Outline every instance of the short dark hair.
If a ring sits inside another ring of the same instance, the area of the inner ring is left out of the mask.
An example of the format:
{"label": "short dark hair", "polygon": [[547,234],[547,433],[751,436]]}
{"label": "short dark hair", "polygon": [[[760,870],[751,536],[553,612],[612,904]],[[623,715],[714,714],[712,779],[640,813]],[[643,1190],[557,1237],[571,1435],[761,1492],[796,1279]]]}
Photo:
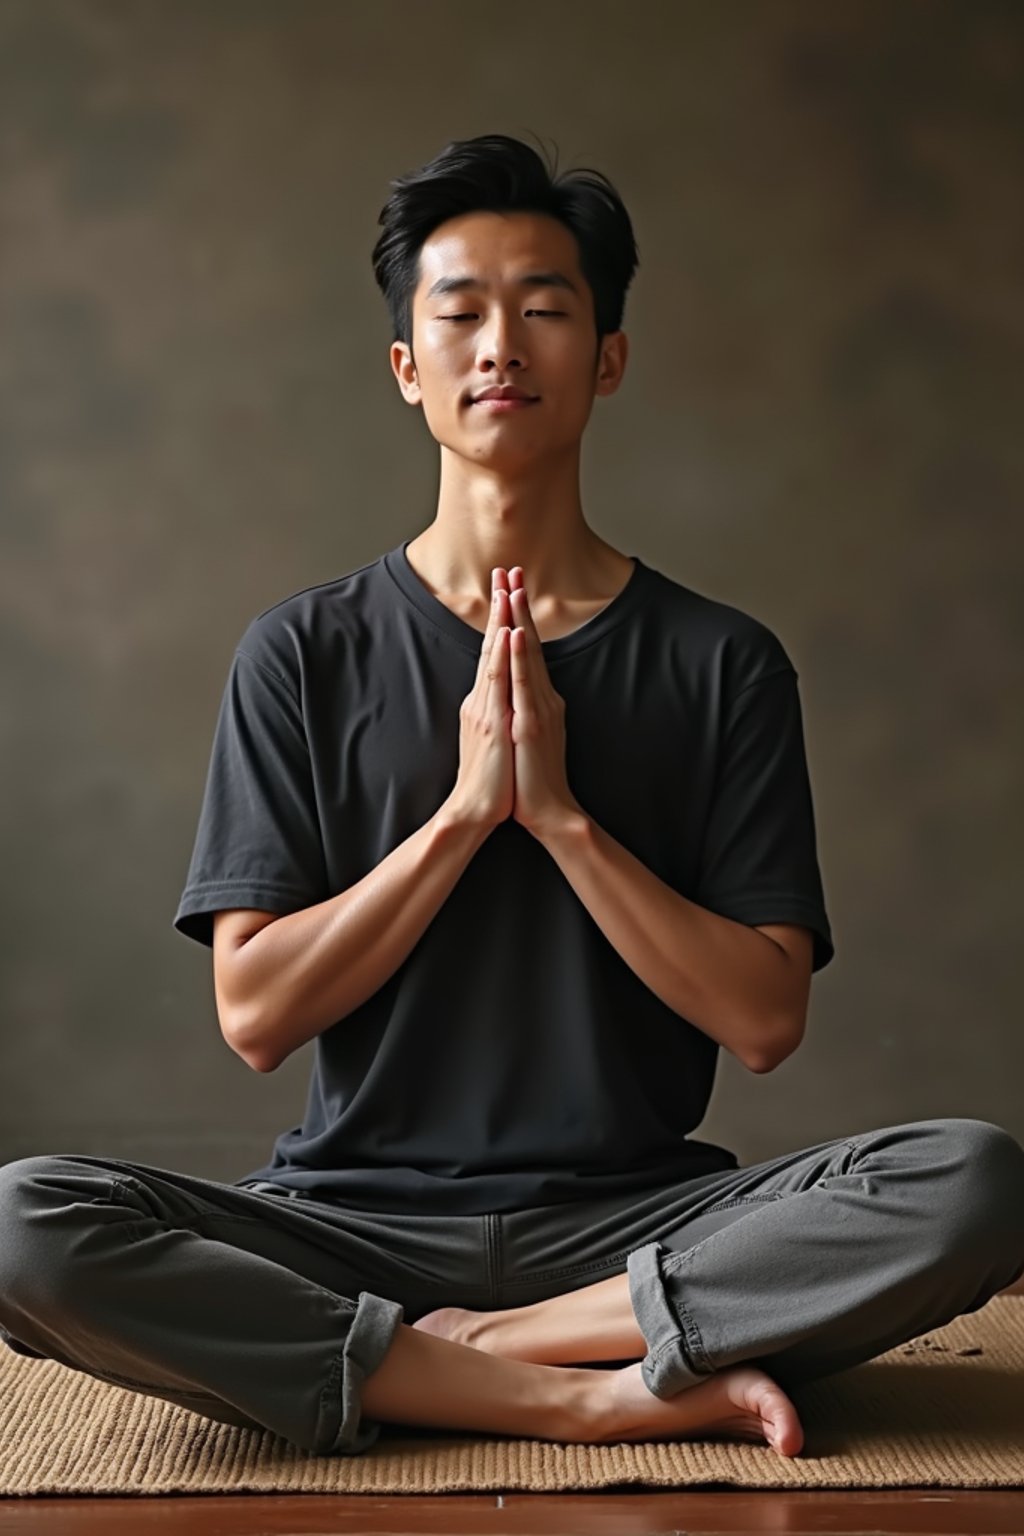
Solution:
{"label": "short dark hair", "polygon": [[412,346],[412,299],[419,277],[419,251],[433,230],[448,219],[476,211],[533,212],[551,215],[568,227],[578,242],[580,267],[593,293],[598,345],[602,336],[621,329],[626,293],[639,261],[631,220],[616,189],[602,172],[583,167],[557,175],[557,147],[554,167],[546,163],[530,145],[502,133],[454,141],[424,166],[389,182],[393,189],[377,220],[384,228],[372,251],[373,272],[387,304],[395,339]]}

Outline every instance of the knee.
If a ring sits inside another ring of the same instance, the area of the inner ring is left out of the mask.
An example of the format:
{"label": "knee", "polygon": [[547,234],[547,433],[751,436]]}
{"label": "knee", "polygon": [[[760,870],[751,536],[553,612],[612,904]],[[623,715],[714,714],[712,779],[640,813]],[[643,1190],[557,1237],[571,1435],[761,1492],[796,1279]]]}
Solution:
{"label": "knee", "polygon": [[46,1252],[44,1246],[52,1242],[50,1228],[31,1219],[40,1209],[44,1179],[55,1181],[67,1170],[67,1158],[44,1155],[24,1158],[0,1166],[0,1303],[6,1298],[13,1301],[27,1287],[34,1297],[40,1294],[59,1268],[55,1263],[52,1251]]}
{"label": "knee", "polygon": [[5,1164],[0,1164],[0,1210],[5,1215],[18,1211],[31,1196],[40,1178],[66,1173],[70,1159],[65,1155],[38,1155],[15,1160]]}
{"label": "knee", "polygon": [[951,1118],[936,1122],[952,1180],[951,1195],[943,1212],[945,1229],[958,1248],[974,1248],[979,1254],[994,1243],[998,1252],[1015,1251],[1024,1264],[1024,1148],[1007,1130],[993,1123],[974,1118]]}
{"label": "knee", "polygon": [[31,1203],[38,1178],[59,1171],[63,1159],[53,1156],[31,1156],[0,1165],[0,1230],[6,1235],[8,1223],[19,1219]]}
{"label": "knee", "polygon": [[944,1145],[950,1149],[965,1183],[981,1199],[992,1198],[997,1206],[1009,1202],[1019,1209],[1024,1196],[1024,1148],[1006,1129],[994,1123],[975,1118],[950,1118],[937,1122],[943,1129]]}

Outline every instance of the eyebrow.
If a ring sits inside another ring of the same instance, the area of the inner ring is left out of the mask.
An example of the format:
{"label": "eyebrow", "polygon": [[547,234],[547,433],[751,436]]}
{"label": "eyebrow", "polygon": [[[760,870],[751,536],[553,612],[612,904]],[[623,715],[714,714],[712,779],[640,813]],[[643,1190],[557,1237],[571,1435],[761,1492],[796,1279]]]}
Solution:
{"label": "eyebrow", "polygon": [[[526,274],[518,278],[519,285],[524,288],[549,287],[567,290],[579,297],[578,287],[567,276],[557,271],[545,271]],[[428,300],[434,296],[458,292],[471,288],[486,288],[487,284],[477,277],[468,275],[456,277],[441,277],[431,287],[425,296]]]}

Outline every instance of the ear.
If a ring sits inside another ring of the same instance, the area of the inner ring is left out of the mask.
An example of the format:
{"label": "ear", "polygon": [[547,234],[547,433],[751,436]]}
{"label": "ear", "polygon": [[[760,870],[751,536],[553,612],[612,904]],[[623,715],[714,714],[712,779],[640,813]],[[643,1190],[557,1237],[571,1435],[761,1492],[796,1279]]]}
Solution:
{"label": "ear", "polygon": [[408,344],[395,340],[391,346],[389,356],[391,366],[406,403],[417,405],[421,403],[421,393],[416,370]]}
{"label": "ear", "polygon": [[624,331],[620,330],[602,337],[595,389],[596,395],[610,395],[618,389],[624,375],[629,349],[628,337]]}

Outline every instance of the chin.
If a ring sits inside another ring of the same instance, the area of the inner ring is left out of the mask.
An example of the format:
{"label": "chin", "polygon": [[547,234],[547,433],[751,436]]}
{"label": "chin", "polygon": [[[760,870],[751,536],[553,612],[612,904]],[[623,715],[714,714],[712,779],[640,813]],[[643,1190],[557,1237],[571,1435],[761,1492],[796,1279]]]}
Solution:
{"label": "chin", "polygon": [[519,466],[530,463],[540,457],[545,450],[535,442],[516,441],[513,433],[506,434],[503,430],[482,434],[478,432],[451,430],[443,436],[432,433],[439,446],[463,460],[496,468]]}

